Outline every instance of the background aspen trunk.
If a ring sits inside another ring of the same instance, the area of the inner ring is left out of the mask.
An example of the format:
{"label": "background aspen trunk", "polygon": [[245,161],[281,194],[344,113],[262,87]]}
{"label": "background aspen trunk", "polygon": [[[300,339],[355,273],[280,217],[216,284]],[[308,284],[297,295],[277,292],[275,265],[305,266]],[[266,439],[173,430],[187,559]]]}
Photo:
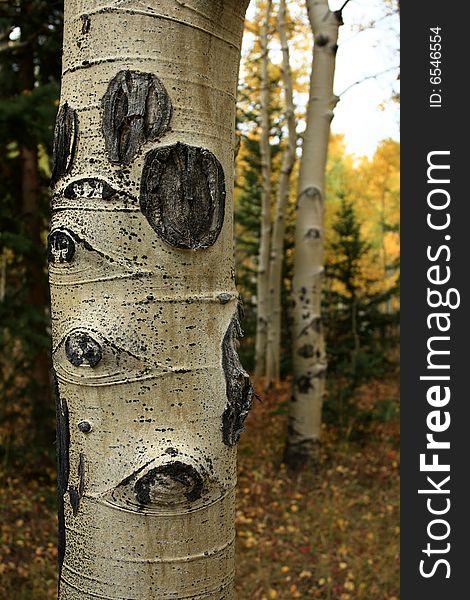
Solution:
{"label": "background aspen trunk", "polygon": [[283,59],[283,72],[284,92],[286,108],[285,113],[288,129],[288,142],[283,155],[271,242],[269,273],[269,320],[267,349],[266,385],[270,386],[273,381],[279,380],[280,376],[281,330],[281,303],[282,269],[284,253],[285,221],[285,212],[289,196],[290,178],[295,161],[296,143],[296,123],[292,79],[286,23],[287,19],[286,0],[280,0],[278,22],[278,27]]}
{"label": "background aspen trunk", "polygon": [[261,108],[261,127],[260,148],[262,179],[261,210],[260,239],[258,259],[257,288],[257,317],[255,355],[255,376],[265,376],[269,313],[269,260],[271,228],[271,155],[269,139],[270,135],[270,129],[269,106],[270,102],[269,79],[269,29],[272,6],[272,0],[267,0],[265,17],[260,34],[261,58],[260,98]]}
{"label": "background aspen trunk", "polygon": [[235,346],[240,332],[237,295],[234,283],[232,203],[236,88],[246,1],[234,0],[121,0],[109,2],[65,0],[65,13],[62,90],[54,140],[53,199],[49,249],[53,336],[53,359],[56,379],[59,471],[59,598],[64,599],[107,598],[148,599],[234,599],[234,491],[236,479],[236,445],[253,396],[248,377],[238,361]]}
{"label": "background aspen trunk", "polygon": [[324,383],[327,365],[321,315],[322,282],[324,274],[324,250],[323,227],[325,170],[331,121],[337,98],[333,93],[333,84],[339,27],[342,23],[341,14],[329,10],[327,0],[307,0],[308,14],[314,38],[313,59],[307,115],[307,125],[304,135],[299,177],[295,243],[295,259],[293,283],[293,390],[284,460],[291,468],[297,468],[309,461],[314,460],[321,429],[321,415],[324,390]]}

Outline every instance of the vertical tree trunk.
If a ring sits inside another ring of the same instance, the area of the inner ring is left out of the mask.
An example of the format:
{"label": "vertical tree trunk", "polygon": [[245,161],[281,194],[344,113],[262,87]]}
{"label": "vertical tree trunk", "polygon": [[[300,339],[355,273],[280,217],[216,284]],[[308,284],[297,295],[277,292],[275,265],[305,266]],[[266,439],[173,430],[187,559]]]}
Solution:
{"label": "vertical tree trunk", "polygon": [[118,1],[107,5],[94,1],[65,0],[62,92],[54,140],[53,211],[49,248],[53,333],[53,358],[56,377],[59,468],[59,554],[61,599],[107,598],[147,599],[234,599],[234,494],[236,471],[236,444],[251,402],[251,386],[234,349],[240,332],[237,294],[234,284],[232,203],[236,88],[246,0],[178,0]]}
{"label": "vertical tree trunk", "polygon": [[325,374],[327,366],[321,316],[321,301],[324,266],[323,258],[324,250],[323,227],[325,169],[331,120],[337,100],[333,93],[333,84],[338,33],[339,27],[342,23],[341,14],[329,10],[327,0],[307,0],[308,14],[314,37],[313,59],[307,115],[307,125],[304,137],[299,177],[295,243],[295,259],[293,283],[293,370],[294,374],[292,399],[290,409],[287,439],[284,460],[290,467],[297,468],[307,462],[314,460],[320,436]]}
{"label": "vertical tree trunk", "polygon": [[[388,264],[388,258],[385,238],[386,226],[386,204],[385,202],[387,189],[388,168],[387,170],[387,174],[384,176],[380,199],[380,225],[382,258],[383,274],[383,279],[387,286],[389,285],[391,277],[393,274],[393,267]],[[383,309],[386,314],[392,314],[392,299],[388,298],[383,305]]]}
{"label": "vertical tree trunk", "polygon": [[280,379],[281,327],[281,303],[282,269],[284,253],[285,219],[285,212],[289,196],[290,178],[295,161],[296,143],[296,126],[292,79],[286,23],[287,13],[285,0],[280,0],[278,24],[283,60],[283,71],[284,91],[286,107],[285,113],[288,129],[288,142],[283,155],[279,185],[271,243],[269,271],[269,321],[267,347],[266,386],[271,385],[273,381]]}
{"label": "vertical tree trunk", "polygon": [[[41,218],[39,202],[40,198],[40,186],[38,174],[38,160],[36,144],[29,146],[22,145],[20,149],[21,167],[22,212],[29,238],[35,249],[28,254],[26,267],[29,279],[28,304],[35,309],[38,315],[44,314],[48,303],[47,282],[39,252],[43,245],[41,237],[44,225]],[[46,351],[43,347],[34,359],[31,378],[34,384],[35,392],[32,407],[34,420],[37,426],[35,433],[37,440],[43,440],[46,444],[50,444],[51,427],[50,422],[46,422],[46,418],[51,416],[46,409],[50,401],[50,370],[49,359]],[[20,64],[20,73],[24,93],[30,93],[35,87],[34,61],[34,51],[33,42],[24,48]],[[23,40],[28,40],[33,33],[27,25],[30,16],[31,8],[30,4],[22,2],[20,7],[24,24],[21,33]],[[33,327],[38,337],[46,337],[46,324],[38,322]]]}
{"label": "vertical tree trunk", "polygon": [[260,82],[261,120],[261,131],[260,146],[262,181],[260,239],[258,259],[257,288],[257,319],[255,353],[255,376],[265,376],[269,312],[269,252],[271,229],[271,156],[269,139],[270,127],[269,106],[270,102],[269,83],[269,25],[272,7],[272,0],[268,0],[264,19],[260,35],[261,55],[261,78]]}

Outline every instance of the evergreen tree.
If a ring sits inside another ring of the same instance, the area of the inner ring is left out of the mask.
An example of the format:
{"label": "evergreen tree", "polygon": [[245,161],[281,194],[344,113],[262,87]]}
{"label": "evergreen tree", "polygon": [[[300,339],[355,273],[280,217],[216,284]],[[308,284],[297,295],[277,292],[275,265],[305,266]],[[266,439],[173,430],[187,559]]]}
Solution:
{"label": "evergreen tree", "polygon": [[333,236],[329,246],[329,254],[333,259],[326,265],[326,291],[324,305],[324,315],[326,327],[328,360],[330,367],[328,381],[329,396],[325,406],[326,416],[334,419],[340,426],[349,427],[352,421],[358,418],[359,410],[355,402],[355,394],[358,387],[373,378],[383,376],[393,365],[390,359],[390,351],[397,343],[392,325],[397,325],[398,311],[388,312],[383,311],[384,304],[399,293],[397,285],[384,291],[378,290],[377,281],[364,274],[364,267],[372,258],[371,245],[363,239],[360,226],[352,203],[342,197],[340,207],[332,226]]}
{"label": "evergreen tree", "polygon": [[260,160],[259,141],[251,136],[243,136],[241,142],[241,151],[243,155],[243,159],[236,182],[235,196],[236,200],[235,211],[235,241],[237,274],[236,272],[237,285],[243,301],[245,317],[243,323],[244,337],[240,347],[240,358],[250,372],[254,367],[254,352],[256,328],[256,284],[257,266],[256,259],[258,255],[261,208],[261,193],[262,185],[260,171]]}

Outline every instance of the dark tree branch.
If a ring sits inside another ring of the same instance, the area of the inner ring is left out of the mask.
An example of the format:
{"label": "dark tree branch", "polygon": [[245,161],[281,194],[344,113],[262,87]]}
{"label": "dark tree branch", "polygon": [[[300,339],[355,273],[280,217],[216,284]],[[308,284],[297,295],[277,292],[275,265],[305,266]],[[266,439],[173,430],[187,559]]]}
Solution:
{"label": "dark tree branch", "polygon": [[400,68],[399,67],[398,65],[391,67],[380,72],[372,75],[367,76],[361,79],[356,81],[344,89],[338,96],[341,97],[348,91],[357,85],[358,85],[368,80],[372,79],[376,79],[381,76],[389,72],[390,72]]}

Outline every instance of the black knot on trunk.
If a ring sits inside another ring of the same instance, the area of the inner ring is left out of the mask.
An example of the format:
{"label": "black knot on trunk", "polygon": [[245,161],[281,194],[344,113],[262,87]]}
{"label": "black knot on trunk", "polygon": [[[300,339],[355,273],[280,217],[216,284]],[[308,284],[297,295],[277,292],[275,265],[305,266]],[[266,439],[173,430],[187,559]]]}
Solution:
{"label": "black knot on trunk", "polygon": [[112,79],[102,100],[103,114],[102,128],[105,140],[106,151],[110,162],[128,166],[145,142],[158,140],[168,130],[172,113],[172,105],[171,100],[162,82],[154,74],[129,71],[121,71]]}
{"label": "black knot on trunk", "polygon": [[51,185],[53,188],[60,178],[69,173],[71,169],[75,152],[78,130],[78,117],[76,111],[70,107],[66,102],[59,110],[56,119],[53,143],[53,163],[51,179]]}
{"label": "black knot on trunk", "polygon": [[63,263],[72,261],[75,251],[75,243],[71,236],[66,232],[62,230],[55,230],[48,237],[48,260],[52,263]]}
{"label": "black knot on trunk", "polygon": [[92,430],[92,426],[90,422],[86,421],[82,421],[78,423],[78,429],[83,433],[90,433]]}
{"label": "black knot on trunk", "polygon": [[90,30],[91,22],[90,18],[88,14],[84,14],[80,16],[82,23],[81,31],[83,35],[88,34]]}
{"label": "black knot on trunk", "polygon": [[191,502],[200,498],[203,488],[203,479],[199,472],[191,465],[179,461],[175,461],[170,463],[153,468],[135,482],[134,487],[134,492],[137,500],[141,505],[158,504],[169,505],[178,504],[185,499]]}
{"label": "black knot on trunk", "polygon": [[223,169],[219,161],[209,150],[178,143],[172,146],[158,148],[147,153],[143,170],[140,197],[140,206],[150,225],[164,241],[178,248],[189,249],[207,248],[215,242],[223,225],[225,205],[225,186]]}
{"label": "black knot on trunk", "polygon": [[314,356],[314,349],[313,345],[309,344],[305,344],[299,348],[298,351],[298,355],[304,358],[310,358]]}
{"label": "black knot on trunk", "polygon": [[102,360],[102,353],[101,346],[86,332],[72,332],[67,338],[65,344],[65,351],[68,361],[75,366],[87,366],[94,367]]}
{"label": "black knot on trunk", "polygon": [[64,196],[69,199],[83,198],[100,199],[107,199],[116,194],[116,190],[104,180],[96,178],[84,178],[72,182],[64,189]]}
{"label": "black knot on trunk", "polygon": [[295,384],[299,392],[299,393],[306,394],[308,393],[310,389],[313,389],[312,378],[313,380],[312,374],[308,373],[298,377],[295,381]]}
{"label": "black knot on trunk", "polygon": [[319,47],[321,47],[327,45],[329,41],[329,37],[326,35],[321,33],[316,36],[315,37],[315,44]]}

